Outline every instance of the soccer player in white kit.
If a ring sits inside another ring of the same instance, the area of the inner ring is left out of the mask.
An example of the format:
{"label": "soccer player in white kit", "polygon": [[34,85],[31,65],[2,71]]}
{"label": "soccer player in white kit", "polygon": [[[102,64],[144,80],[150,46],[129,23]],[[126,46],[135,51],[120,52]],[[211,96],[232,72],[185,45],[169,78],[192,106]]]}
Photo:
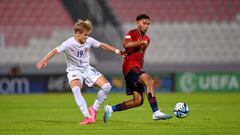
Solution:
{"label": "soccer player in white kit", "polygon": [[[122,52],[115,48],[105,43],[101,43],[88,35],[91,33],[92,27],[92,23],[88,20],[84,21],[80,20],[74,24],[74,33],[75,31],[74,37],[69,38],[65,41],[59,46],[50,51],[45,57],[36,64],[36,67],[39,69],[46,67],[50,59],[59,53],[64,52],[67,65],[67,75],[69,82],[71,88],[77,105],[84,116],[83,122],[80,122],[81,125],[88,124],[97,122],[96,121],[97,112],[101,104],[103,103],[111,89],[111,85],[108,81],[102,74],[89,64],[89,51],[90,47],[101,48],[108,51],[113,52],[119,55],[119,56],[123,56]],[[96,85],[101,88],[98,92],[96,99],[92,106],[88,108],[85,100],[81,93],[81,89],[84,81],[89,86]]]}

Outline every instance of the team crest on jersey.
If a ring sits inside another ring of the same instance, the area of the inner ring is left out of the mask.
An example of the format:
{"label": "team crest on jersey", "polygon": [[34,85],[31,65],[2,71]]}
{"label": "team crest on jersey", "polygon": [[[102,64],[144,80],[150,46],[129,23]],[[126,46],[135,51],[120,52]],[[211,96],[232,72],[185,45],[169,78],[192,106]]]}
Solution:
{"label": "team crest on jersey", "polygon": [[126,35],[125,38],[126,39],[130,39],[132,37],[130,35]]}
{"label": "team crest on jersey", "polygon": [[84,49],[85,53],[88,51],[88,48],[86,48]]}

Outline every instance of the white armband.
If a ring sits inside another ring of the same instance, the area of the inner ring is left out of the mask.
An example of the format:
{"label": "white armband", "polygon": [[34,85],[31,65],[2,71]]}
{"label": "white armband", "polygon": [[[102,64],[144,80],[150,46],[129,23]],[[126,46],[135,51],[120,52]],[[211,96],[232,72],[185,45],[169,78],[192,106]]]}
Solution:
{"label": "white armband", "polygon": [[116,49],[115,52],[117,54],[119,54],[120,50],[119,52],[119,49]]}

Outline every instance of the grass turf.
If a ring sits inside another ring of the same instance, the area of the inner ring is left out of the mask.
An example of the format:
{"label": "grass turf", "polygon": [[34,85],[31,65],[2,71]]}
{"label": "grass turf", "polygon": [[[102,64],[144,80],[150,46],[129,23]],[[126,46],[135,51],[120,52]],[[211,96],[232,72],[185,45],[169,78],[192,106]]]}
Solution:
{"label": "grass turf", "polygon": [[[82,115],[76,107],[73,97],[70,93],[63,94],[54,94],[32,95],[0,95],[0,135],[10,134],[25,135],[59,135],[66,134],[71,135],[75,134],[82,135],[87,135],[91,134],[98,135],[123,135],[137,135],[163,134],[172,135],[188,135],[212,134],[221,135],[240,134],[240,93],[200,93],[190,94],[172,93],[168,94],[164,93],[157,94],[157,99],[160,106],[164,112],[173,114],[172,109],[177,101],[184,101],[189,105],[190,113],[186,118],[180,119],[175,117],[169,120],[161,121],[153,121],[150,107],[146,98],[143,106],[125,111],[113,113],[113,115],[107,124],[103,123],[102,119],[103,113],[103,105],[102,105],[97,117],[97,123],[95,124],[81,126],[77,124],[82,120]],[[115,104],[130,98],[121,93],[111,93],[105,104]],[[83,95],[87,101],[88,105],[92,104],[96,95],[93,93],[88,93]]]}

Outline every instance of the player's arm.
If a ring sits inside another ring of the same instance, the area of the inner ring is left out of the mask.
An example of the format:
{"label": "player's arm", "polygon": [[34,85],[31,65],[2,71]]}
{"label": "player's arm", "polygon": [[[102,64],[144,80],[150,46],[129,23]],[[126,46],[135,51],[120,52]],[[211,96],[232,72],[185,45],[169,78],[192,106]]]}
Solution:
{"label": "player's arm", "polygon": [[57,49],[54,49],[52,50],[42,59],[38,62],[37,61],[36,67],[39,69],[43,68],[47,66],[49,60],[60,52],[57,51]]}
{"label": "player's arm", "polygon": [[149,43],[145,40],[137,41],[126,41],[126,39],[123,45],[124,45],[124,48],[139,47],[142,46],[147,46],[148,44]]}
{"label": "player's arm", "polygon": [[128,48],[136,47],[147,46],[148,45],[148,41],[147,40],[143,40],[133,41],[132,37],[134,37],[130,31],[125,37],[123,42],[123,46],[125,49]]}
{"label": "player's arm", "polygon": [[123,56],[124,55],[122,50],[121,52],[119,49],[118,49],[110,45],[105,43],[101,43],[100,46],[102,49],[108,51],[113,52],[119,55],[119,56]]}

